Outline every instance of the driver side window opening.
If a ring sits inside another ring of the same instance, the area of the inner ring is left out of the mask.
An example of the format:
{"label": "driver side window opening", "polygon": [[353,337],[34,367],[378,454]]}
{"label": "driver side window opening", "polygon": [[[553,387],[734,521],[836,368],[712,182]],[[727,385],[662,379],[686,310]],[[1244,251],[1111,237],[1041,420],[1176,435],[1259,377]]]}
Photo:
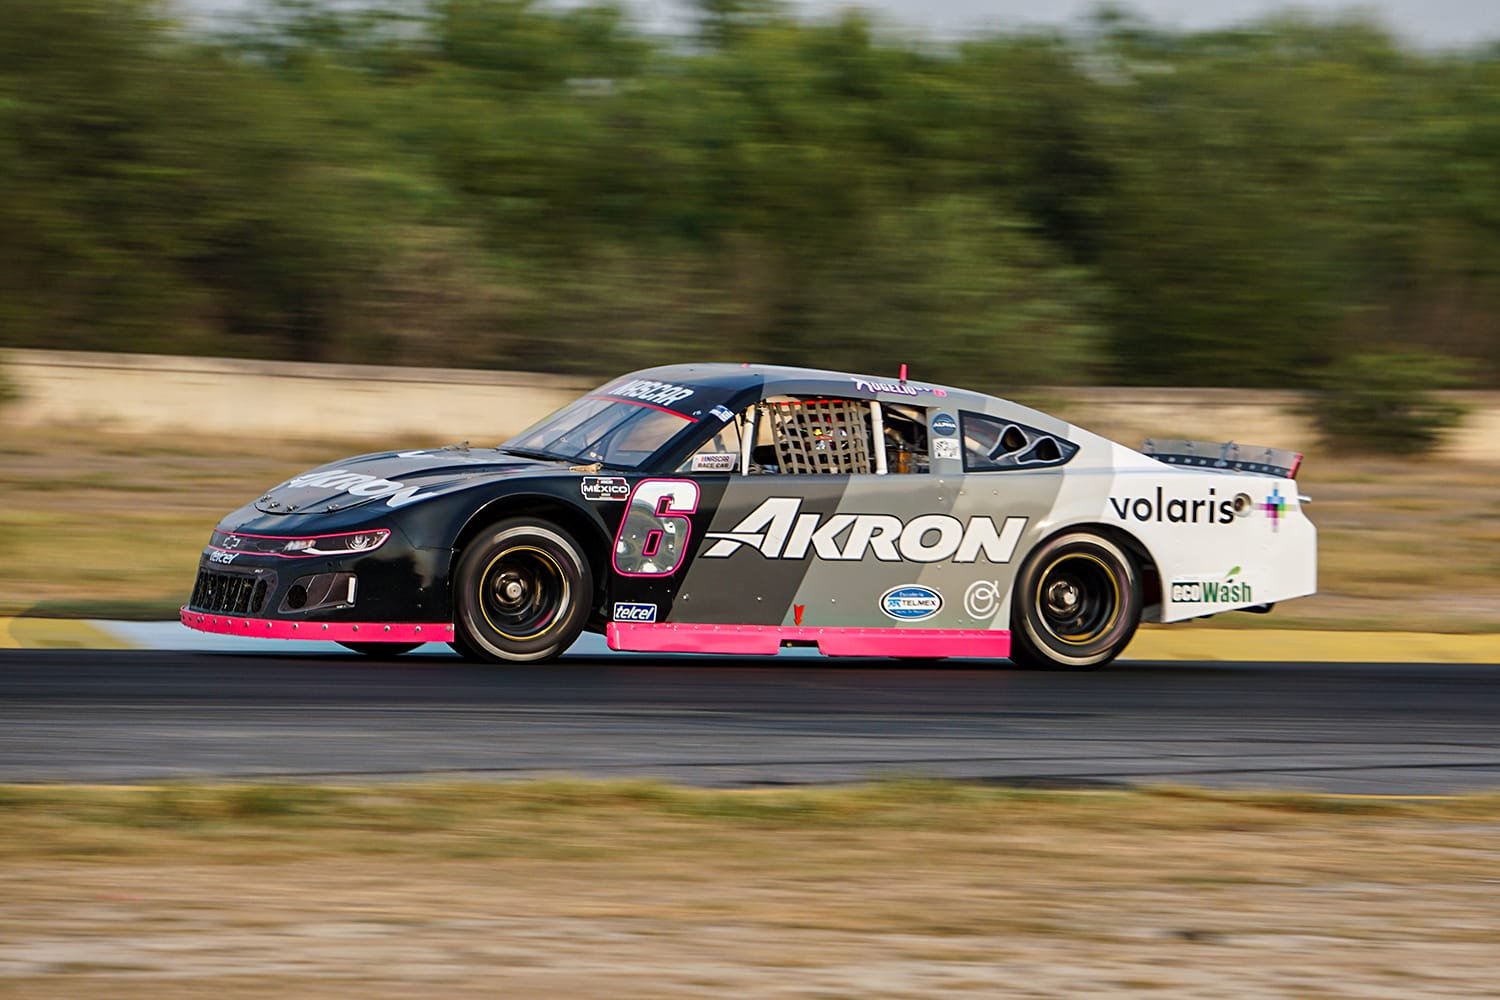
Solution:
{"label": "driver side window opening", "polygon": [[928,472],[928,451],[925,413],[920,408],[858,399],[779,396],[765,400],[754,407],[755,436],[750,452],[749,471],[753,474],[907,474]]}
{"label": "driver side window opening", "polygon": [[748,410],[735,415],[728,421],[723,423],[708,440],[704,443],[678,467],[677,472],[739,472],[741,464],[742,436]]}
{"label": "driver side window opening", "polygon": [[929,450],[927,416],[923,409],[892,403],[883,403],[883,430],[889,472],[893,474],[927,473],[929,469]]}

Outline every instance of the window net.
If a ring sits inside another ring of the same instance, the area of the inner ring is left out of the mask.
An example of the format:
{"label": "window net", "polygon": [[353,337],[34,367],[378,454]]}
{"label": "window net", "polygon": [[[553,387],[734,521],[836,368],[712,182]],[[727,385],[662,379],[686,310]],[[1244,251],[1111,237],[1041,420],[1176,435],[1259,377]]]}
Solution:
{"label": "window net", "polygon": [[856,400],[809,400],[769,401],[765,407],[781,473],[842,474],[874,472],[868,417],[868,402]]}

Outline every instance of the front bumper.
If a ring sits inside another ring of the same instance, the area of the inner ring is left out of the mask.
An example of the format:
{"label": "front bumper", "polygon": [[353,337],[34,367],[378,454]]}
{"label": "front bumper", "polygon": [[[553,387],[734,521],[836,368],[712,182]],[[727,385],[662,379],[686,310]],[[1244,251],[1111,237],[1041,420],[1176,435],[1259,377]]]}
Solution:
{"label": "front bumper", "polygon": [[216,616],[222,620],[256,619],[303,626],[295,631],[305,633],[312,622],[360,626],[361,636],[374,624],[426,625],[453,622],[448,576],[454,552],[448,548],[413,548],[399,532],[394,532],[383,546],[368,552],[308,557],[290,557],[244,551],[228,551],[210,546],[202,551],[192,595],[183,611],[203,618],[206,625]]}

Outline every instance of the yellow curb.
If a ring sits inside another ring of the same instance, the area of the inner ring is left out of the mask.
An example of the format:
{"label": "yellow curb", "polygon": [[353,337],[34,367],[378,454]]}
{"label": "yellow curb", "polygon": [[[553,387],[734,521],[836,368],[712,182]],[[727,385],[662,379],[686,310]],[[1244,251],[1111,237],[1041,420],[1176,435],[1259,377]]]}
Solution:
{"label": "yellow curb", "polygon": [[1226,661],[1474,663],[1500,664],[1500,634],[1458,635],[1427,633],[1289,630],[1219,630],[1197,629],[1175,630],[1170,627],[1140,631],[1123,655],[1127,658],[1153,660]]}
{"label": "yellow curb", "polygon": [[94,649],[132,649],[130,645],[89,621],[39,618],[0,618],[0,648],[20,648],[31,649],[54,648]]}

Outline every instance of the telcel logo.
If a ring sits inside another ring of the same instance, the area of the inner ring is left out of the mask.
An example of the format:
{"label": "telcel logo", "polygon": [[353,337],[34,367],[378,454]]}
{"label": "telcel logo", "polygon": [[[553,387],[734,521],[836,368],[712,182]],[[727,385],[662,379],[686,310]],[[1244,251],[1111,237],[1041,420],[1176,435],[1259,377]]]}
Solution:
{"label": "telcel logo", "polygon": [[613,621],[620,622],[655,623],[657,615],[657,605],[648,603],[616,602],[613,608]]}
{"label": "telcel logo", "polygon": [[929,618],[937,614],[943,606],[943,599],[939,593],[927,587],[909,585],[895,588],[883,594],[880,600],[881,610],[888,616],[897,620],[914,621]]}

